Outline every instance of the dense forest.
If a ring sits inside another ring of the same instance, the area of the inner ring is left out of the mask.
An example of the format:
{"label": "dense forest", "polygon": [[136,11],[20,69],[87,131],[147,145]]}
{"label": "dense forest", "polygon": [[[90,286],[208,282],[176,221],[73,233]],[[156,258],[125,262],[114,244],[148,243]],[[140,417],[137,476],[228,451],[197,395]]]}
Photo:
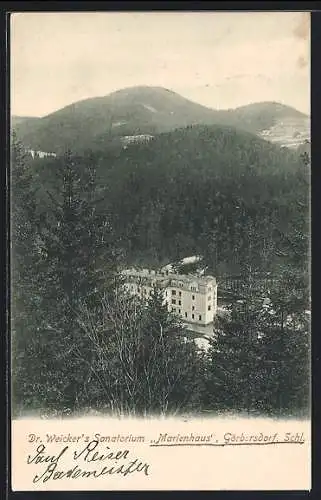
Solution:
{"label": "dense forest", "polygon": [[[296,229],[304,235],[308,234],[309,180],[308,167],[295,152],[280,148],[256,137],[232,128],[193,126],[166,134],[161,134],[147,144],[135,144],[124,150],[116,144],[100,153],[89,153],[77,159],[79,170],[87,168],[85,162],[95,164],[97,171],[97,182],[101,200],[100,207],[108,216],[129,264],[141,261],[155,265],[198,253],[204,255],[211,272],[218,274],[222,268],[229,272],[237,271],[240,264],[249,253],[248,244],[252,245],[251,258],[257,258],[258,264],[263,265],[262,256],[267,266],[273,269],[288,254],[289,236]],[[58,199],[61,195],[61,185],[56,175],[59,159],[36,160],[32,165],[33,173],[41,200],[40,209],[46,210],[51,201],[48,191]],[[249,238],[249,232],[255,233],[256,238]]]}
{"label": "dense forest", "polygon": [[[12,306],[13,408],[16,415],[38,410],[81,411],[87,408],[101,408],[106,411],[129,414],[192,412],[252,411],[260,413],[294,414],[307,412],[309,405],[309,290],[309,157],[272,145],[250,134],[228,127],[192,126],[159,135],[147,144],[136,144],[124,149],[114,142],[100,151],[33,160],[14,136],[12,143]],[[219,279],[226,274],[242,275],[241,301],[230,304],[228,316],[218,318],[213,326],[215,334],[208,352],[200,351],[186,333],[178,318],[167,312],[156,289],[148,303],[140,303],[123,292],[119,270],[128,265],[158,266],[192,254],[202,255],[207,270]],[[277,276],[273,283],[256,276]],[[269,308],[262,307],[262,298],[269,296]]]}

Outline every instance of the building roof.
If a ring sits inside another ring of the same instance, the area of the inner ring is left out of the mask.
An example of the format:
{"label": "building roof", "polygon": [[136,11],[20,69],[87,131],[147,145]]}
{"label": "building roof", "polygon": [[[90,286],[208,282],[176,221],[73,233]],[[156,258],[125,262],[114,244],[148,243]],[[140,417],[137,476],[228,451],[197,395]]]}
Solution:
{"label": "building roof", "polygon": [[137,269],[133,268],[122,271],[124,275],[134,277],[148,278],[153,279],[160,282],[161,281],[168,280],[168,286],[170,286],[173,281],[179,282],[183,282],[185,284],[189,284],[196,283],[200,285],[207,285],[212,282],[217,280],[212,276],[201,276],[189,274],[189,275],[176,274],[167,272],[156,272],[151,270],[145,269]]}

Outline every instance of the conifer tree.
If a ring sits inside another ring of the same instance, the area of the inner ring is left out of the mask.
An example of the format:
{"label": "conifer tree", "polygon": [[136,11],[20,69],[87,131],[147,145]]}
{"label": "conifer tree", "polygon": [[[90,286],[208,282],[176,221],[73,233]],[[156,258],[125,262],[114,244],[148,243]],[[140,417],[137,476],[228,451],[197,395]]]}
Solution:
{"label": "conifer tree", "polygon": [[[37,239],[41,257],[37,265],[38,281],[38,324],[33,336],[37,356],[33,359],[33,351],[28,347],[25,362],[33,372],[29,378],[37,381],[37,395],[41,403],[57,408],[67,406],[73,409],[84,403],[83,398],[84,379],[88,376],[88,365],[92,352],[85,337],[81,335],[79,324],[82,308],[88,308],[98,314],[102,295],[113,289],[117,271],[117,256],[114,251],[112,233],[107,215],[99,211],[95,165],[93,159],[88,155],[82,160],[68,153],[63,157],[56,160],[57,191],[47,193],[51,202],[46,213],[40,214],[40,220],[36,222]],[[31,385],[30,392],[34,391]]]}
{"label": "conifer tree", "polygon": [[48,326],[59,338],[57,344],[61,349],[54,365],[55,373],[64,373],[64,396],[69,405],[78,404],[81,397],[84,376],[88,371],[86,360],[90,359],[91,351],[87,341],[80,333],[79,318],[84,307],[99,313],[101,297],[113,288],[117,269],[117,261],[112,240],[112,233],[107,216],[98,210],[96,171],[92,156],[86,156],[85,161],[67,153],[63,159],[63,163],[58,171],[62,177],[62,191],[60,199],[52,199],[52,209],[49,217],[43,222],[41,238],[46,257],[43,262],[43,270],[46,280],[43,292],[43,306],[47,316]]}
{"label": "conifer tree", "polygon": [[216,319],[214,326],[214,334],[209,352],[208,371],[205,378],[206,395],[205,403],[208,407],[222,410],[243,411],[252,411],[260,409],[262,392],[262,356],[260,339],[265,329],[265,313],[262,309],[263,300],[254,283],[249,280],[243,284],[240,295],[240,299],[229,307],[227,315]]}
{"label": "conifer tree", "polygon": [[168,311],[167,305],[164,301],[163,292],[159,289],[155,288],[148,302],[145,321],[143,326],[142,359],[143,365],[148,366],[150,372],[149,381],[154,399],[151,406],[160,411],[177,411],[198,405],[198,394],[200,365],[196,347],[192,340],[188,340],[180,319]]}
{"label": "conifer tree", "polygon": [[39,285],[40,281],[38,272],[41,256],[37,236],[37,229],[38,219],[36,198],[37,194],[34,185],[31,157],[13,133],[11,139],[11,177],[10,182],[11,194],[11,321],[12,381],[12,405],[13,413],[19,413],[19,409],[23,406],[28,406],[32,409],[37,400],[38,390],[38,378],[34,376],[34,368],[39,356],[39,343],[37,339],[40,314],[39,306],[40,302]]}
{"label": "conifer tree", "polygon": [[264,414],[273,413],[278,415],[301,414],[308,411],[309,403],[310,380],[309,371],[310,367],[309,320],[303,300],[299,308],[295,290],[286,287],[285,282],[281,279],[272,285],[257,278],[251,280],[250,277],[241,284],[240,299],[231,304],[227,316],[217,318],[209,354],[208,367],[205,379],[205,405],[211,408],[238,411],[253,411]]}
{"label": "conifer tree", "polygon": [[295,415],[309,413],[310,393],[310,352],[310,322],[309,307],[304,283],[299,283],[297,271],[293,270],[289,277],[289,268],[285,271],[274,284],[269,293],[270,301],[266,308],[265,333],[261,340],[262,360],[262,367],[265,373],[264,378],[265,407],[270,411],[280,414]]}

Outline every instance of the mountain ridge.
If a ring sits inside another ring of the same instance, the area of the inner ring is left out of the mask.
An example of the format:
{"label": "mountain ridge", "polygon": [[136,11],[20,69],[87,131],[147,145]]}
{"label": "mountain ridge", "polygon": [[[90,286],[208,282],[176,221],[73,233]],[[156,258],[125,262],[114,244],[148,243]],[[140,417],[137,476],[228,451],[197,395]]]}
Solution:
{"label": "mountain ridge", "polygon": [[207,107],[192,101],[171,90],[161,87],[137,86],[118,90],[107,95],[89,98],[74,102],[60,109],[41,118],[23,119],[19,121],[19,116],[11,123],[18,136],[26,146],[34,149],[58,151],[68,148],[79,151],[84,148],[91,148],[99,137],[111,138],[124,136],[147,135],[153,135],[196,124],[209,125],[227,125],[259,135],[275,126],[284,119],[290,120],[290,132],[292,127],[304,130],[302,123],[307,122],[308,116],[292,107],[276,102],[268,102],[254,103],[227,110],[218,110]]}
{"label": "mountain ridge", "polygon": [[160,89],[173,94],[201,107],[211,111],[215,111],[219,113],[224,112],[238,112],[242,110],[258,107],[265,108],[263,107],[274,106],[288,110],[295,113],[295,115],[303,117],[309,117],[309,114],[300,111],[294,107],[277,101],[259,101],[238,106],[231,108],[213,108],[184,97],[172,90],[160,87],[134,86],[117,90],[103,96],[99,96],[91,97],[72,102],[56,110],[41,116],[27,116],[15,114],[11,114],[11,119],[17,122],[19,121],[34,120],[40,120],[81,104],[87,103],[91,101],[102,101],[109,97],[119,94],[119,93],[135,89],[145,88],[154,89]]}

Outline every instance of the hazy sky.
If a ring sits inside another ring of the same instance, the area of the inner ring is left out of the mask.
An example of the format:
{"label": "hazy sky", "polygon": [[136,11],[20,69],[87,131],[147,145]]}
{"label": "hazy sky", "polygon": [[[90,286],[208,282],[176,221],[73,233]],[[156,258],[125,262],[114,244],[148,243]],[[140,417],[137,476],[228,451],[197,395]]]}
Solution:
{"label": "hazy sky", "polygon": [[258,101],[278,101],[308,113],[310,109],[310,14],[300,12],[236,13],[232,12],[220,13],[210,12],[136,13],[26,13],[14,14],[11,19],[11,112],[16,115],[43,116],[71,103],[85,98],[106,95],[121,88],[138,85],[162,86],[171,89],[192,100],[213,108],[230,108]]}

